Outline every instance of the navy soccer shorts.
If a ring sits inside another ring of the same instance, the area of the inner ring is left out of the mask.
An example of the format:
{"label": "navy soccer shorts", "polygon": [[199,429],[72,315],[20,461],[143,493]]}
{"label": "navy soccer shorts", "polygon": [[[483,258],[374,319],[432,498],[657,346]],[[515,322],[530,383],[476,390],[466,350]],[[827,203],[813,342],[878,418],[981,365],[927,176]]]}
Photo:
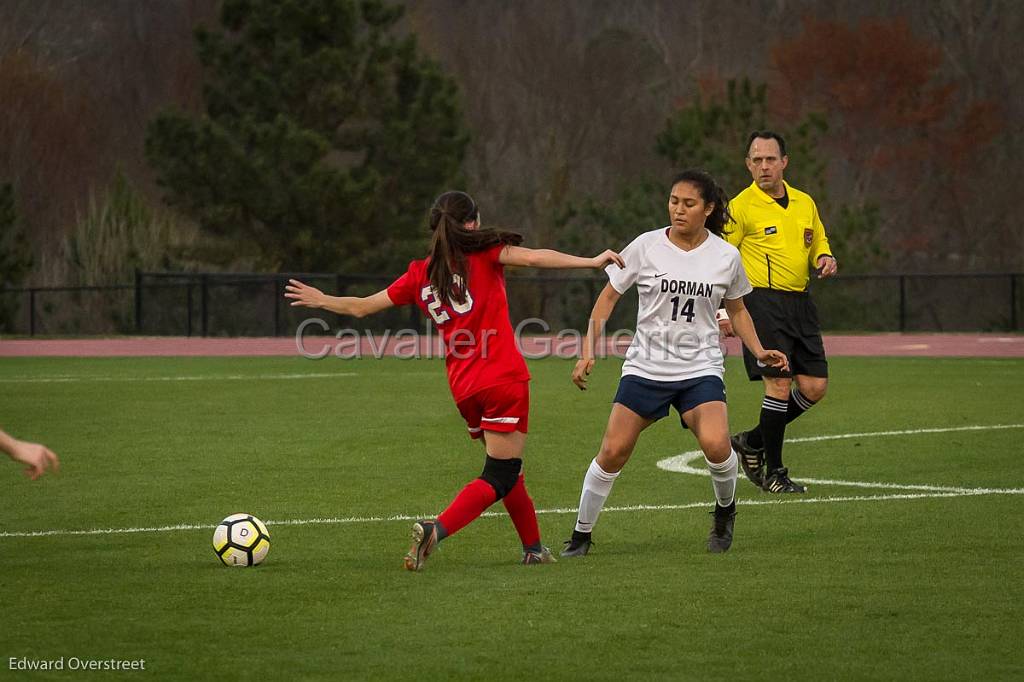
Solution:
{"label": "navy soccer shorts", "polygon": [[655,420],[668,416],[670,406],[675,408],[680,415],[706,402],[718,401],[726,402],[725,386],[721,378],[714,376],[704,376],[681,381],[662,382],[631,375],[625,375],[621,379],[613,402],[623,405],[644,418]]}

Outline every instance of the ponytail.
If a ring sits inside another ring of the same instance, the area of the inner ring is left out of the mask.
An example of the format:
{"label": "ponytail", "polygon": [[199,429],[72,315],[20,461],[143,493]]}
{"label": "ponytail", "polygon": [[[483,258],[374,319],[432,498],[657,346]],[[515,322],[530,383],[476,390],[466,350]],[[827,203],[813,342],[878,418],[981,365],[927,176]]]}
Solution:
{"label": "ponytail", "polygon": [[465,254],[488,249],[499,244],[520,245],[524,238],[516,233],[494,229],[480,230],[467,230],[464,224],[479,218],[479,211],[474,201],[468,194],[458,191],[450,191],[438,196],[430,211],[429,224],[433,234],[430,245],[430,258],[428,266],[428,276],[431,286],[442,300],[450,300],[456,303],[465,303],[468,284],[468,276]]}
{"label": "ponytail", "polygon": [[713,177],[704,171],[696,169],[688,169],[678,174],[672,181],[673,187],[680,182],[688,182],[697,188],[702,199],[707,203],[714,203],[714,208],[711,214],[707,216],[704,227],[721,238],[726,231],[725,228],[727,224],[734,221],[728,210],[728,199],[723,188],[717,184]]}

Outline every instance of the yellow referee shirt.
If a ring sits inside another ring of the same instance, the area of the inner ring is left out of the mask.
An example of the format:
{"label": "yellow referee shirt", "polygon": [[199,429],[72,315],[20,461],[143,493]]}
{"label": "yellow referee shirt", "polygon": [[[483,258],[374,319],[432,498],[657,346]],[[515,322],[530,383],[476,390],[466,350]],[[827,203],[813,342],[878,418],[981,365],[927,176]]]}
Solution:
{"label": "yellow referee shirt", "polygon": [[822,255],[831,255],[829,244],[815,203],[809,195],[792,187],[784,182],[789,199],[788,207],[784,208],[753,183],[730,201],[728,208],[736,223],[727,225],[725,238],[740,251],[743,265],[752,286],[788,291],[804,291],[807,287],[811,271],[817,267],[817,259]]}

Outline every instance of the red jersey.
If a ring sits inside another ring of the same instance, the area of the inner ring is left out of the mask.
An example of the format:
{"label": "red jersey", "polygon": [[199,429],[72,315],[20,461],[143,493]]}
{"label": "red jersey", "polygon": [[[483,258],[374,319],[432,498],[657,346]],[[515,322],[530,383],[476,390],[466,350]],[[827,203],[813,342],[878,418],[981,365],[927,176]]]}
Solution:
{"label": "red jersey", "polygon": [[430,285],[428,274],[428,259],[412,261],[406,272],[386,289],[389,297],[395,305],[414,304],[430,316],[444,341],[447,372],[451,391],[456,403],[484,389],[501,384],[529,380],[530,376],[523,358],[517,347],[509,316],[503,266],[499,260],[502,244],[488,249],[466,255],[468,285],[465,304],[457,304],[450,300],[442,300]]}

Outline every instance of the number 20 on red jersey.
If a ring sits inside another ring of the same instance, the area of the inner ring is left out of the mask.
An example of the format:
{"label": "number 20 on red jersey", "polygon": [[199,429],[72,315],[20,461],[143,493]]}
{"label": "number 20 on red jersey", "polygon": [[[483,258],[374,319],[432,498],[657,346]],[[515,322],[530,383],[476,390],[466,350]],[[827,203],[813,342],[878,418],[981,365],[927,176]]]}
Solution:
{"label": "number 20 on red jersey", "polygon": [[[432,286],[428,285],[422,288],[420,293],[421,299],[425,304],[428,312],[436,324],[441,325],[451,318],[447,311],[443,309],[443,303],[439,294]],[[457,303],[449,298],[448,303],[450,308],[456,313],[460,315],[468,313],[473,308],[473,299],[471,293],[468,289],[463,289],[467,299],[462,303]],[[453,281],[457,287],[462,287],[463,281],[459,275],[453,275]]]}

